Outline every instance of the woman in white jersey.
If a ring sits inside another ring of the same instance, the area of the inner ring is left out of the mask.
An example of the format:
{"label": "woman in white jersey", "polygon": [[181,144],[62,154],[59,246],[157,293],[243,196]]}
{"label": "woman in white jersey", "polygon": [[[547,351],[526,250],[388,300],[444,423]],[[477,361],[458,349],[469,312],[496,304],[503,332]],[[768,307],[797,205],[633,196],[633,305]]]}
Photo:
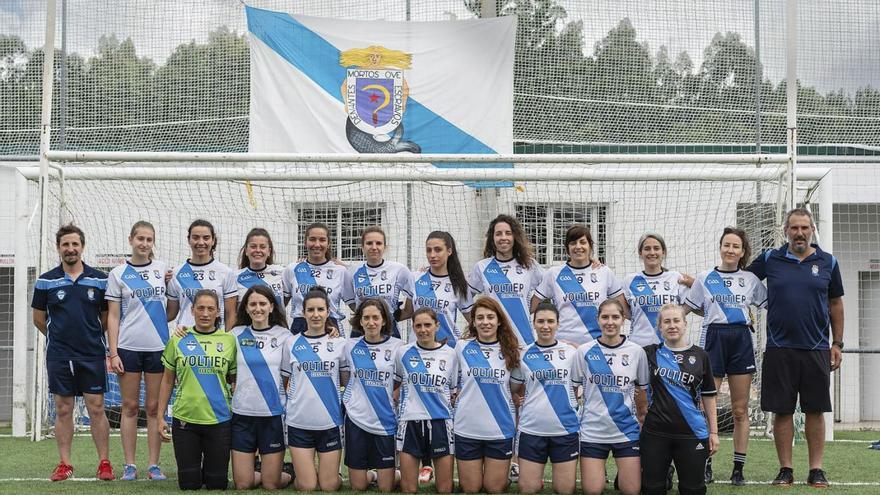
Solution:
{"label": "woman in white jersey", "polygon": [[[752,379],[756,369],[752,334],[750,306],[765,307],[767,300],[766,288],[756,276],[743,269],[752,255],[747,235],[742,229],[726,227],[719,242],[721,262],[719,266],[699,274],[685,299],[685,310],[702,311],[704,332],[700,343],[709,356],[716,389],[720,389],[723,378],[727,376],[734,422],[734,442],[733,469],[730,479],[733,485],[745,485],[743,472],[747,453],[749,434],[748,402]],[[711,459],[706,470],[706,480],[711,481]]]}
{"label": "woman in white jersey", "polygon": [[338,335],[343,335],[341,306],[344,288],[351,284],[346,267],[333,260],[329,227],[322,223],[312,223],[305,229],[305,245],[308,253],[305,260],[290,264],[283,273],[284,296],[290,298],[291,306],[291,331],[295,334],[302,333],[307,327],[307,319],[303,313],[303,298],[313,287],[322,287],[327,294],[329,306],[328,324],[340,330]]}
{"label": "woman in white jersey", "polygon": [[664,267],[663,263],[667,255],[666,241],[657,233],[646,233],[640,239],[638,245],[638,253],[643,265],[643,271],[628,274],[623,281],[623,289],[631,320],[631,325],[628,340],[641,346],[659,343],[662,339],[656,324],[659,308],[666,304],[680,304],[689,287],[693,284],[693,277]]}
{"label": "woman in white jersey", "polygon": [[534,258],[533,249],[520,223],[512,216],[502,214],[493,219],[488,226],[483,254],[486,258],[475,264],[468,278],[469,285],[475,294],[486,294],[499,302],[521,345],[529,345],[535,341],[529,316],[530,296],[543,279],[543,270]]}
{"label": "woman in white jersey", "polygon": [[566,232],[563,245],[567,252],[569,259],[564,265],[552,267],[545,272],[543,279],[532,298],[532,310],[544,298],[551,298],[560,310],[560,329],[558,333],[558,339],[580,345],[598,338],[601,334],[597,318],[599,304],[608,299],[617,299],[625,305],[622,287],[612,271],[606,265],[595,265],[592,258],[595,253],[594,242],[589,228],[581,224],[573,224]]}
{"label": "woman in white jersey", "polygon": [[400,488],[403,493],[417,493],[419,486],[419,470],[420,460],[426,457],[432,458],[435,468],[435,487],[438,493],[451,493],[453,488],[453,463],[454,445],[451,398],[458,381],[458,368],[455,350],[436,338],[440,325],[438,316],[431,308],[423,307],[415,310],[412,320],[416,342],[399,347],[395,363],[395,381],[400,382],[399,421],[396,441],[399,454],[401,475]]}
{"label": "woman in white jersey", "polygon": [[415,309],[426,307],[436,311],[440,326],[437,332],[437,339],[446,341],[447,345],[453,348],[460,337],[460,332],[457,322],[459,312],[468,320],[471,303],[467,280],[463,271],[454,239],[447,231],[433,231],[427,236],[425,247],[428,266],[427,271],[412,273],[413,287],[411,291],[414,296],[413,305]]}
{"label": "woman in white jersey", "polygon": [[628,341],[620,332],[624,322],[624,306],[616,299],[607,299],[600,304],[598,318],[601,334],[597,339],[582,345],[577,349],[574,381],[583,387],[584,403],[581,410],[580,433],[581,476],[584,493],[590,495],[601,494],[605,487],[605,470],[608,454],[612,453],[616,462],[618,475],[615,485],[623,494],[636,495],[640,490],[640,467],[639,448],[640,426],[647,410],[646,388],[650,380],[648,364],[644,350],[636,344]]}
{"label": "woman in white jersey", "polygon": [[234,274],[229,267],[215,259],[214,255],[218,242],[214,227],[208,220],[197,219],[190,224],[187,238],[191,252],[190,258],[183,264],[174,270],[167,289],[167,317],[169,321],[176,319],[176,326],[181,327],[191,327],[194,323],[191,308],[193,297],[198,290],[207,289],[214,291],[222,303],[221,314],[221,326],[227,330],[233,328],[237,303],[237,293]]}
{"label": "woman in white jersey", "polygon": [[[345,338],[330,336],[329,308],[330,304],[326,291],[321,287],[314,287],[304,295],[301,310],[307,323],[305,331],[293,337],[290,354],[282,363],[282,374],[288,377],[286,418],[288,443],[295,472],[295,489],[301,491],[337,491],[341,484],[339,471],[342,445],[341,428],[343,423],[339,387],[347,381],[348,371],[345,356]],[[315,455],[317,451],[318,467],[315,469]]]}
{"label": "woman in white jersey", "polygon": [[510,379],[511,371],[519,366],[520,361],[518,340],[500,304],[494,299],[485,296],[475,299],[471,319],[466,336],[456,344],[456,354],[461,375],[454,418],[455,449],[461,488],[465,493],[475,493],[483,491],[490,493],[501,493],[507,488],[510,463],[516,429]]}
{"label": "woman in white jersey", "polygon": [[[391,321],[393,336],[399,338],[400,334],[397,322],[409,319],[412,313],[411,273],[409,269],[400,263],[383,259],[386,248],[386,235],[380,226],[370,226],[363,230],[361,237],[361,246],[365,259],[348,267],[348,282],[343,288],[343,299],[353,311],[367,298],[374,297],[384,301],[393,317]],[[363,335],[361,330],[352,329],[351,337],[359,337]]]}
{"label": "woman in white jersey", "polygon": [[573,378],[576,347],[557,340],[556,335],[559,326],[558,311],[551,301],[547,299],[538,304],[533,317],[536,339],[535,343],[526,348],[521,348],[521,358],[519,367],[512,370],[511,375],[515,396],[525,396],[519,411],[517,446],[519,462],[519,489],[521,493],[532,494],[542,490],[546,462],[549,458],[552,465],[552,492],[567,495],[575,492],[578,451],[578,435],[579,423]]}
{"label": "woman in white jersey", "polygon": [[[230,331],[235,336],[237,349],[237,379],[232,401],[231,446],[233,477],[236,489],[250,489],[261,485],[263,489],[272,490],[285,487],[291,482],[290,474],[282,473],[284,451],[284,424],[283,420],[284,404],[281,370],[283,361],[289,354],[293,337],[288,330],[283,307],[278,304],[274,293],[268,285],[253,285],[246,291],[238,308],[236,321],[240,324]],[[261,459],[261,470],[255,473],[254,460],[258,451]]]}
{"label": "woman in white jersey", "polygon": [[268,231],[262,228],[253,228],[247,234],[239,255],[239,268],[235,276],[238,301],[242,301],[244,295],[250,287],[257,285],[267,285],[272,291],[279,307],[286,307],[282,277],[285,266],[275,264],[274,258],[275,254],[273,242]]}
{"label": "woman in white jersey", "polygon": [[386,304],[382,299],[373,297],[363,299],[351,319],[352,329],[364,337],[347,339],[345,350],[345,358],[349,365],[350,377],[343,396],[345,408],[345,444],[344,463],[348,468],[352,489],[358,491],[367,490],[372,480],[376,482],[380,491],[389,492],[395,488],[395,436],[397,429],[397,418],[394,406],[393,393],[397,386],[394,379],[395,356],[403,341],[392,336],[392,320]]}
{"label": "woman in white jersey", "polygon": [[107,329],[111,368],[118,376],[122,405],[120,426],[125,462],[122,480],[134,480],[138,477],[135,462],[141,374],[145,385],[145,397],[144,404],[147,420],[148,462],[148,477],[152,480],[167,479],[158,466],[161,442],[158,431],[158,394],[164,368],[161,362],[161,356],[169,337],[166,310],[166,290],[165,277],[167,266],[164,262],[152,259],[156,232],[153,225],[145,221],[138,221],[132,226],[128,240],[132,249],[131,258],[123,265],[116,267],[110,272],[105,297],[108,303]]}

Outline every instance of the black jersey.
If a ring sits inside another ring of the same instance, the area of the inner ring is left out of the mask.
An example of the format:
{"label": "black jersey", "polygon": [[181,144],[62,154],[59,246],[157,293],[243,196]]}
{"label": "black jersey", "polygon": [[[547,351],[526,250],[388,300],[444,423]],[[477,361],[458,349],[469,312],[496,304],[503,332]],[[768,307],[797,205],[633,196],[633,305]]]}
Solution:
{"label": "black jersey", "polygon": [[716,390],[708,355],[701,347],[694,346],[678,351],[669,350],[663,343],[650,345],[645,348],[650,370],[651,401],[644,424],[643,429],[657,435],[675,438],[704,439],[709,436],[706,420],[701,410],[701,396],[715,396]]}

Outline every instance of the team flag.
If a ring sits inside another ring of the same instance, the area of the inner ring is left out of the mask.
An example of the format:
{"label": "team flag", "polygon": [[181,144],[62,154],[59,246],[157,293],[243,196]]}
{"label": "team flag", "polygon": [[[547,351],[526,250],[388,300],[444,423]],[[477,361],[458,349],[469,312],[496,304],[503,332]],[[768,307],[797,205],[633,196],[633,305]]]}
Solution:
{"label": "team flag", "polygon": [[344,20],[294,15],[246,7],[251,55],[250,152],[373,153],[512,153],[513,73],[516,18],[511,16],[488,19],[435,22],[403,22]]}

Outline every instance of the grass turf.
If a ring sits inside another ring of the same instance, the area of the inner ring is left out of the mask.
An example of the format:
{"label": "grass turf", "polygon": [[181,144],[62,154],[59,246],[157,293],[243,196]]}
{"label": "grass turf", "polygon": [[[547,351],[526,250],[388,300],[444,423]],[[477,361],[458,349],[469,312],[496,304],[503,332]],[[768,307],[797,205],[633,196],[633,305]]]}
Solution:
{"label": "grass turf", "polygon": [[[80,495],[84,492],[133,495],[177,492],[172,446],[164,445],[160,464],[170,479],[163,482],[141,480],[134,482],[67,481],[59,483],[50,483],[48,478],[57,461],[57,452],[53,439],[35,443],[26,440],[5,437],[0,439],[0,494],[31,494],[44,493]],[[825,454],[825,467],[834,493],[880,493],[880,451],[866,449],[869,443],[880,439],[880,432],[869,432],[836,432],[836,438],[848,441],[827,444]],[[751,443],[745,472],[747,479],[753,482],[766,482],[775,476],[778,466],[773,443],[764,439],[755,439]],[[73,459],[76,478],[93,478],[98,463],[90,438],[78,435],[74,440]],[[786,490],[784,494],[815,493],[813,489],[803,484],[807,473],[806,444],[798,443],[794,449],[794,467],[797,486]],[[729,438],[722,438],[720,451],[716,454],[714,465],[717,480],[727,480],[731,466],[732,443]],[[766,493],[771,487],[762,483],[737,488],[717,482],[709,486],[709,493],[725,494],[729,493],[746,494]],[[118,437],[111,437],[111,456],[117,476],[121,473],[122,463],[121,443]],[[141,476],[145,475],[146,441],[142,436],[138,443],[138,458]],[[614,462],[609,460],[609,479],[614,477]],[[347,484],[343,484],[342,494],[355,493],[349,490]],[[422,492],[433,492],[433,486],[423,487]],[[614,493],[609,484],[606,493]],[[257,490],[250,493],[269,493]],[[851,483],[867,483],[855,486]],[[549,480],[549,469],[545,478]]]}

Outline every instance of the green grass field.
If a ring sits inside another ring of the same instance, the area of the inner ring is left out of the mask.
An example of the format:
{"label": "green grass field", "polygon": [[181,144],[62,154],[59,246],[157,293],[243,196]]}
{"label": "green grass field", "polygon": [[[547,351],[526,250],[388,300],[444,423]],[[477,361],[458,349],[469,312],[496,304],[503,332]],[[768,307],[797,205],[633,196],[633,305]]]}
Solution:
{"label": "green grass field", "polygon": [[[90,438],[79,436],[75,439],[73,460],[77,479],[54,484],[47,480],[58,459],[55,444],[51,439],[36,443],[25,440],[6,437],[0,438],[0,493],[21,495],[42,493],[65,494],[99,493],[132,495],[177,492],[173,454],[170,445],[163,448],[161,464],[171,479],[164,482],[139,481],[135,482],[101,482],[93,479],[97,460]],[[880,493],[880,451],[866,449],[869,443],[880,439],[880,431],[867,432],[837,432],[836,438],[844,441],[831,443],[826,446],[825,465],[833,493]],[[753,483],[745,487],[732,487],[719,481],[710,486],[708,492],[722,494],[732,493],[745,494],[765,493],[772,488],[764,483],[774,477],[778,466],[772,442],[762,439],[751,442],[745,476]],[[785,491],[786,495],[801,493],[814,493],[814,489],[803,484],[807,473],[806,444],[800,443],[795,446],[795,476],[799,485]],[[716,454],[715,467],[716,479],[726,479],[731,465],[732,443],[729,438],[722,438],[720,452]],[[122,459],[121,445],[118,437],[111,437],[111,458],[118,475],[121,471]],[[142,437],[139,442],[139,459],[145,459],[146,443]],[[613,461],[609,461],[609,476],[613,477]],[[425,486],[422,491],[429,493],[433,491],[431,486]],[[614,493],[609,485],[607,493]],[[339,493],[355,493],[350,491],[343,491]],[[142,473],[146,466],[141,464]]]}

